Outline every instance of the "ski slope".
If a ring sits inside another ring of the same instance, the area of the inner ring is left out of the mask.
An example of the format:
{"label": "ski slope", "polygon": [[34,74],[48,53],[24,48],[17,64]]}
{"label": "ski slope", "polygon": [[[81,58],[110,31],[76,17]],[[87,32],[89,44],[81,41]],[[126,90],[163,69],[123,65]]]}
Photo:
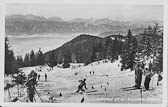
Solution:
{"label": "ski slope", "polygon": [[[35,97],[36,102],[40,102],[63,103],[80,103],[82,98],[84,97],[84,103],[153,103],[161,103],[162,99],[162,81],[159,86],[156,86],[157,80],[157,75],[155,74],[151,80],[150,85],[150,90],[148,91],[142,91],[142,98],[141,96],[140,89],[135,89],[131,87],[135,85],[134,75],[134,71],[127,70],[125,71],[120,71],[121,67],[121,65],[120,60],[118,60],[112,63],[108,61],[107,63],[104,63],[104,61],[95,62],[86,66],[83,66],[83,64],[70,64],[77,67],[72,69],[72,67],[63,69],[64,68],[54,67],[52,71],[48,71],[49,67],[48,66],[44,66],[41,68],[41,72],[38,71],[39,67],[40,66],[23,68],[22,70],[26,75],[30,73],[31,70],[35,70],[37,73],[41,75],[40,79],[36,88],[37,90]],[[87,92],[81,93],[75,93],[79,84],[79,80],[83,79],[86,78],[86,83],[88,90],[85,91]],[[45,80],[44,74],[47,73],[48,77],[47,83]],[[144,79],[145,77],[143,75],[142,82],[142,88],[144,88],[143,83],[144,83]],[[90,76],[90,71],[94,71],[94,76],[92,73]],[[60,94],[61,92],[62,96],[60,98]],[[23,101],[25,100],[21,100],[19,101]],[[91,88],[94,87],[94,89]]]}

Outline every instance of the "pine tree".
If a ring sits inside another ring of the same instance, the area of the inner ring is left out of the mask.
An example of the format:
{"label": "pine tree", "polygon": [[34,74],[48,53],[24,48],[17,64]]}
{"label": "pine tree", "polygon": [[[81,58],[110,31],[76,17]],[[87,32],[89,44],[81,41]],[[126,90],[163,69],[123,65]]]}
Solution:
{"label": "pine tree", "polygon": [[19,68],[23,67],[23,65],[24,65],[22,56],[17,56],[16,60],[17,62],[17,64]]}
{"label": "pine tree", "polygon": [[35,66],[39,65],[38,64],[38,52],[36,52],[35,55]]}
{"label": "pine tree", "polygon": [[35,55],[33,49],[30,54],[30,66],[35,66]]}
{"label": "pine tree", "polygon": [[24,59],[24,67],[29,67],[30,65],[29,53],[26,53]]}
{"label": "pine tree", "polygon": [[12,74],[16,72],[17,70],[17,66],[13,66],[16,64],[14,54],[12,50],[11,50],[9,45],[9,41],[7,37],[5,37],[5,74],[8,74],[6,75],[11,74]]}
{"label": "pine tree", "polygon": [[37,65],[44,65],[45,63],[43,52],[41,50],[41,48],[40,48],[37,54]]}
{"label": "pine tree", "polygon": [[128,30],[127,38],[124,45],[123,46],[123,51],[121,56],[122,60],[121,59],[122,66],[125,70],[126,69],[130,68],[132,71],[135,64],[135,59],[137,48],[137,43],[138,45],[136,38],[133,37],[131,31],[132,30]]}
{"label": "pine tree", "polygon": [[154,62],[153,60],[154,68],[155,72],[163,72],[163,30],[161,29],[162,28],[157,25],[159,24],[155,24],[154,28],[153,29],[153,35],[157,38],[153,41],[155,42],[154,45]]}

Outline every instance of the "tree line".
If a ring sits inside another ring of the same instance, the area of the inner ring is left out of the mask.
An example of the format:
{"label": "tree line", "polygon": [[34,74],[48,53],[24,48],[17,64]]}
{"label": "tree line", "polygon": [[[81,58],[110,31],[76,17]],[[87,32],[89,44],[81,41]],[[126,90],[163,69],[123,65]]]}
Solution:
{"label": "tree line", "polygon": [[9,41],[7,37],[5,37],[5,74],[8,74],[6,75],[16,73],[18,72],[18,68],[27,67],[40,65],[44,65],[45,63],[44,59],[44,55],[42,51],[41,52],[41,48],[35,53],[32,49],[30,53],[26,53],[23,60],[22,56],[16,56],[16,58],[12,49],[10,49],[11,45],[10,47]]}

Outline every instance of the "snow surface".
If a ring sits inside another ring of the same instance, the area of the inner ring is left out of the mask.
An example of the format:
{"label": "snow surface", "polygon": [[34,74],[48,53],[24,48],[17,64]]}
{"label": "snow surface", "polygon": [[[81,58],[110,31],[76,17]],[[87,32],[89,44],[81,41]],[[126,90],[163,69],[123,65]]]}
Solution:
{"label": "snow surface", "polygon": [[[134,75],[135,73],[136,72],[128,70],[124,71],[119,70],[121,69],[121,65],[120,60],[118,60],[112,63],[111,62],[103,63],[103,61],[99,61],[99,63],[95,62],[86,66],[82,64],[72,64],[70,65],[76,66],[75,69],[71,67],[70,68],[62,69],[64,68],[54,67],[52,71],[48,71],[49,67],[45,66],[41,68],[41,72],[38,72],[39,66],[33,67],[22,68],[22,71],[27,75],[29,74],[31,70],[35,70],[37,73],[41,75],[40,79],[36,88],[37,89],[37,93],[35,94],[35,98],[36,102],[43,102],[64,103],[80,103],[82,98],[84,97],[84,103],[153,103],[162,103],[162,81],[161,81],[159,86],[155,85],[157,84],[157,79],[158,75],[156,73],[152,78],[150,84],[150,90],[148,91],[142,91],[142,99],[141,101],[141,96],[140,89],[134,89],[131,87],[135,85]],[[83,79],[86,78],[86,83],[88,90],[85,91],[87,92],[81,93],[75,93],[79,84],[79,80]],[[44,74],[47,73],[48,77],[47,83],[45,80],[44,75]],[[142,82],[142,87],[144,90],[144,85],[143,87],[145,77],[143,75]],[[20,101],[25,101],[25,93],[23,96]],[[96,73],[91,75],[90,75],[90,71],[94,71]],[[62,95],[62,97],[59,96],[60,92]],[[94,89],[91,88],[93,85]],[[109,85],[107,83],[108,81]],[[53,100],[48,100],[51,99]]]}

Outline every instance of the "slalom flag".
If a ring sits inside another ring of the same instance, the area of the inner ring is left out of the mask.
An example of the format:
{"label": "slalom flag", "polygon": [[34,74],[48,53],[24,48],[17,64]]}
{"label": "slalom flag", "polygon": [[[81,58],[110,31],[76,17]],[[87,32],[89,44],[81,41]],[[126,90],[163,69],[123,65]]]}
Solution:
{"label": "slalom flag", "polygon": [[62,93],[60,92],[59,96],[62,97]]}
{"label": "slalom flag", "polygon": [[81,100],[81,103],[85,102],[84,101],[84,96]]}

